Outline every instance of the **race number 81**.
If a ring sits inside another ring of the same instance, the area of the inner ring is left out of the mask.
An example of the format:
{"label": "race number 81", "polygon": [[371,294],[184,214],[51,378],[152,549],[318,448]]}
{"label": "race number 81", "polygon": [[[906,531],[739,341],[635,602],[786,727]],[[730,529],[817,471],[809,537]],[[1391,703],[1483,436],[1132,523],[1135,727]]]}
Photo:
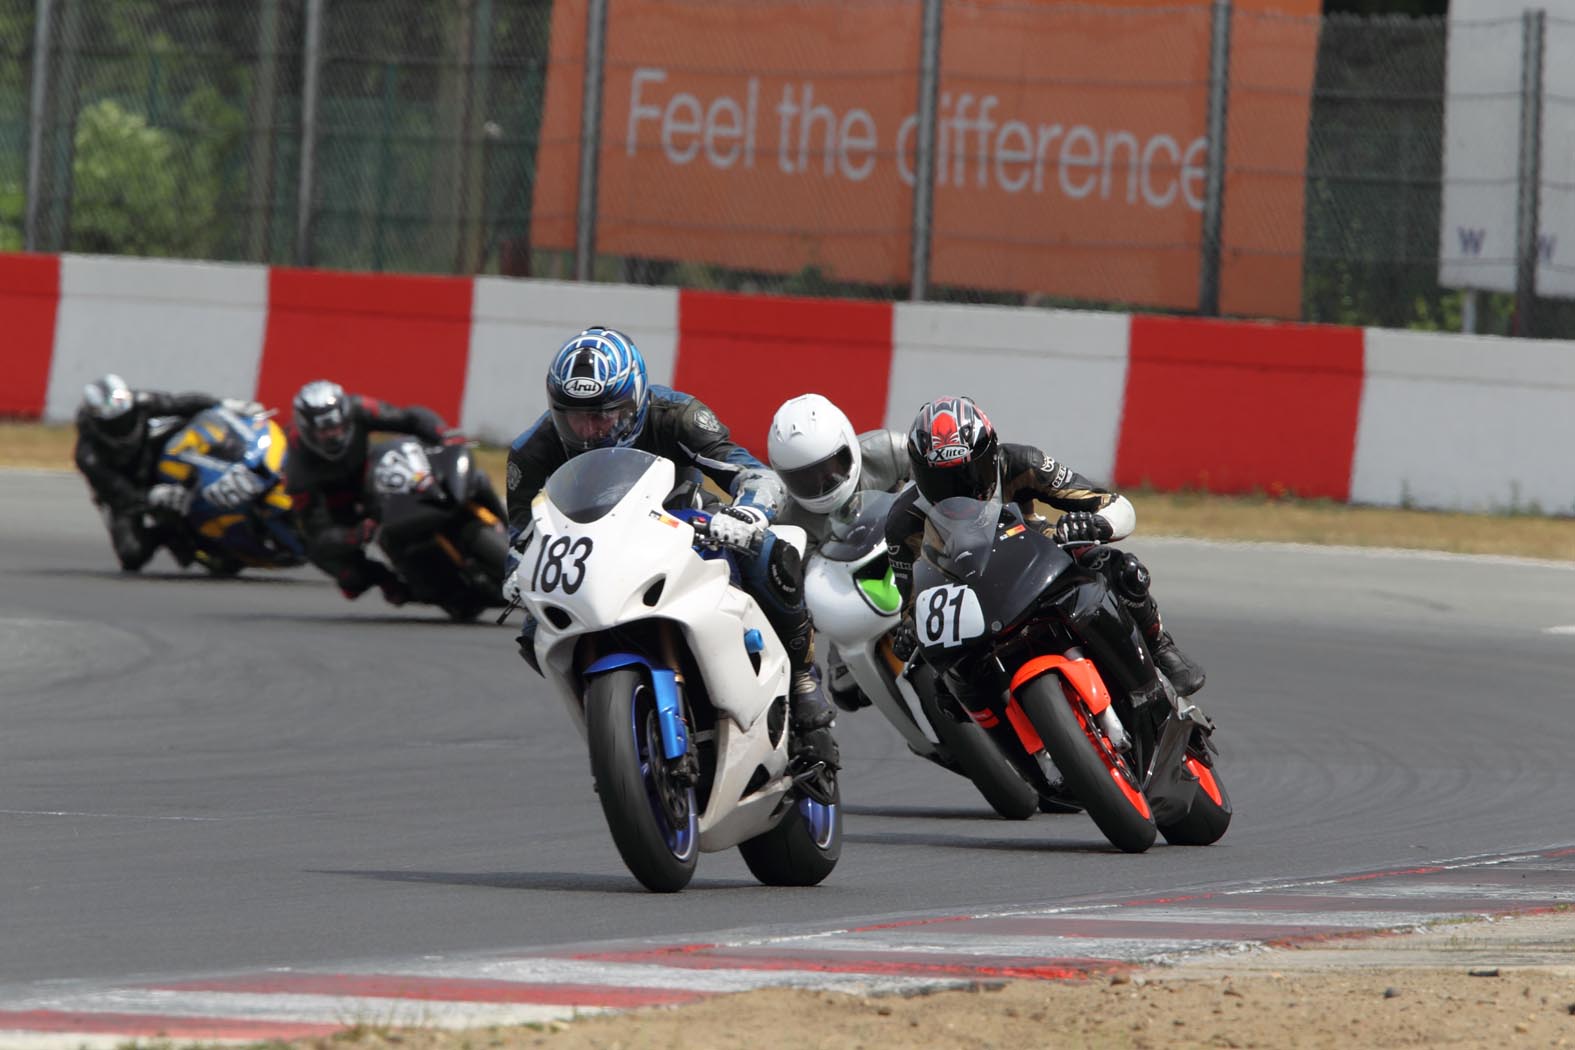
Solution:
{"label": "race number 81", "polygon": [[984,633],[984,618],[976,593],[968,586],[952,584],[929,588],[918,595],[915,605],[916,620],[921,643],[928,647],[939,646],[950,648]]}

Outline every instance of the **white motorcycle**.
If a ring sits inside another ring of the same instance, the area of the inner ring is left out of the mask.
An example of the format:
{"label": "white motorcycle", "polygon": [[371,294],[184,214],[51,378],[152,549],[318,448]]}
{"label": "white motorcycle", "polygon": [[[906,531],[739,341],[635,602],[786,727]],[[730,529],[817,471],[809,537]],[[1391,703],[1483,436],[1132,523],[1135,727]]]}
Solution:
{"label": "white motorcycle", "polygon": [[906,664],[895,655],[890,637],[902,605],[885,552],[884,526],[894,493],[862,491],[830,518],[831,537],[807,560],[804,589],[820,645],[835,649],[866,698],[897,729],[914,753],[969,779],[1002,818],[1024,820],[1042,806],[1049,812],[1067,809],[1055,800],[1041,800],[1036,790],[1010,764],[983,730],[935,685],[934,672],[916,655]]}
{"label": "white motorcycle", "polygon": [[[669,513],[664,504],[675,487],[672,461],[636,450],[616,447],[579,454],[552,474],[532,508],[532,531],[513,577],[524,609],[537,620],[536,656],[548,685],[561,698],[587,743],[595,784],[614,841],[629,870],[651,891],[677,892],[691,880],[699,853],[738,847],[751,872],[767,885],[815,885],[828,876],[840,857],[842,826],[836,776],[819,763],[803,769],[788,756],[790,666],[787,653],[756,601],[733,582],[729,553],[705,548],[707,517],[682,508]],[[780,542],[804,542],[802,529],[774,529]]]}

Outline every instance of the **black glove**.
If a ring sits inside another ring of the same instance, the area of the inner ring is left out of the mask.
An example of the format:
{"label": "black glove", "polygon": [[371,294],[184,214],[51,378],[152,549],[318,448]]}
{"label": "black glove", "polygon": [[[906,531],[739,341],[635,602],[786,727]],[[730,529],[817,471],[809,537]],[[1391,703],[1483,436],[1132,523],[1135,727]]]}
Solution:
{"label": "black glove", "polygon": [[918,645],[918,640],[913,620],[905,615],[891,634],[893,652],[896,657],[905,663],[910,660]]}
{"label": "black glove", "polygon": [[1058,543],[1091,543],[1109,540],[1113,534],[1112,524],[1107,519],[1097,513],[1082,511],[1075,511],[1064,514],[1055,525],[1055,538]]}
{"label": "black glove", "polygon": [[346,529],[346,542],[358,546],[364,546],[372,541],[376,534],[379,523],[370,517]]}

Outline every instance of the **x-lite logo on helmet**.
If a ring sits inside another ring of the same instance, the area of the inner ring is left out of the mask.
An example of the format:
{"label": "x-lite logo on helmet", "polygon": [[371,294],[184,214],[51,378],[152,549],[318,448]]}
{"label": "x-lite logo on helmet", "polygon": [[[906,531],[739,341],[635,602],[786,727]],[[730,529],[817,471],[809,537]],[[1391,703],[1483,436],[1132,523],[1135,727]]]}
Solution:
{"label": "x-lite logo on helmet", "polygon": [[932,402],[927,408],[928,419],[924,421],[922,431],[928,438],[924,452],[927,463],[939,467],[955,466],[966,462],[972,454],[974,437],[981,426],[988,426],[988,421],[972,403],[959,398],[945,398]]}

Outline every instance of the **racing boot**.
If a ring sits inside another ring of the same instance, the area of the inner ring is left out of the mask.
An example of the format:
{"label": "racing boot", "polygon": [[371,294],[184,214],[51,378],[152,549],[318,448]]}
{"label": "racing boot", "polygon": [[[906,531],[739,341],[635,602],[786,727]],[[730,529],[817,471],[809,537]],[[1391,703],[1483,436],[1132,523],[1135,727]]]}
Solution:
{"label": "racing boot", "polygon": [[818,669],[810,665],[794,671],[790,691],[790,718],[793,734],[791,749],[795,757],[802,757],[811,763],[823,762],[827,769],[834,770],[840,767],[840,753],[831,730],[835,720],[836,710],[827,700],[822,689]]}
{"label": "racing boot", "polygon": [[1153,597],[1149,596],[1142,604],[1128,606],[1145,639],[1157,669],[1168,679],[1179,696],[1189,696],[1199,691],[1205,683],[1206,675],[1202,667],[1184,653],[1164,626]]}
{"label": "racing boot", "polygon": [[834,651],[828,663],[829,680],[828,689],[832,703],[839,709],[846,712],[852,712],[871,705],[871,701],[857,685],[849,668]]}

